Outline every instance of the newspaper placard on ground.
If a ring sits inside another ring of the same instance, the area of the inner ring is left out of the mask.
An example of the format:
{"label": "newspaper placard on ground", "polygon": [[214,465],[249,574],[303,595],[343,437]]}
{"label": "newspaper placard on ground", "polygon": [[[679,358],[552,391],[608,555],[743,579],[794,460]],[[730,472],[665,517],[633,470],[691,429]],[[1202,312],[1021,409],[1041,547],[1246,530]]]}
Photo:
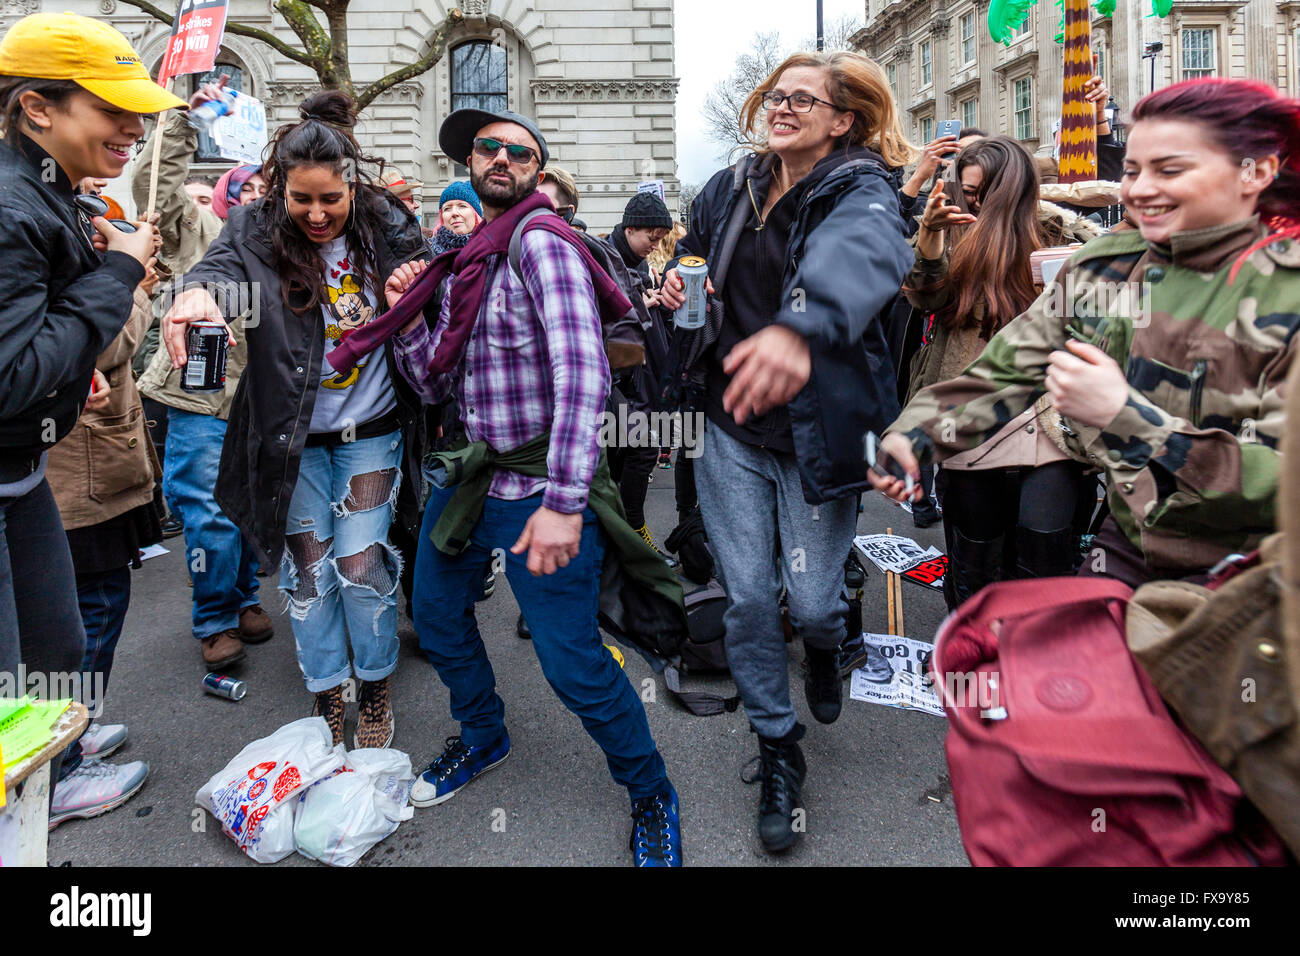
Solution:
{"label": "newspaper placard on ground", "polygon": [[866,665],[851,673],[850,698],[902,709],[918,710],[938,716],[944,716],[940,701],[933,688],[933,681],[928,671],[933,645],[903,637],[863,632],[868,658]]}
{"label": "newspaper placard on ground", "polygon": [[942,557],[942,552],[932,547],[924,548],[912,539],[898,535],[882,534],[858,535],[854,540],[854,545],[860,553],[874,564],[883,572],[903,573],[926,561]]}
{"label": "newspaper placard on ground", "polygon": [[944,580],[949,568],[949,559],[944,554],[935,558],[924,561],[902,574],[902,578],[932,590],[942,591],[944,587]]}

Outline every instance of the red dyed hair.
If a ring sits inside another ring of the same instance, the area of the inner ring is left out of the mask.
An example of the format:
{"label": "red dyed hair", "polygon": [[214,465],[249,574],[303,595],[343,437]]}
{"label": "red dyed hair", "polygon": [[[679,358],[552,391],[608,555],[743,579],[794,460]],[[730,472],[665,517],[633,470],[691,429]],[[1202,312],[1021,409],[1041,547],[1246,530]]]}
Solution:
{"label": "red dyed hair", "polygon": [[1212,142],[1240,162],[1277,155],[1280,161],[1278,178],[1259,195],[1257,208],[1261,218],[1269,227],[1272,233],[1245,252],[1234,265],[1231,275],[1233,279],[1247,257],[1257,249],[1285,236],[1300,239],[1300,102],[1261,82],[1240,79],[1204,78],[1177,83],[1147,95],[1138,102],[1131,113],[1132,122],[1154,119],[1175,119],[1200,124],[1206,131]]}

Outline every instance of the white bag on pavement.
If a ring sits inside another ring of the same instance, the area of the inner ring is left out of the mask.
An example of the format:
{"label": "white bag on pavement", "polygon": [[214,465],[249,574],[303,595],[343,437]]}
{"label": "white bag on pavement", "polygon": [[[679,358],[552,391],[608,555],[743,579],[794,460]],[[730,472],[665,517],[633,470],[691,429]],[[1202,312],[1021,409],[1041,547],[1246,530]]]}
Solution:
{"label": "white bag on pavement", "polygon": [[293,834],[298,851],[307,857],[335,866],[352,866],[375,845],[394,832],[402,821],[410,819],[415,810],[407,802],[415,780],[409,755],[389,749],[359,749],[346,753],[344,770],[305,791],[299,802]]}
{"label": "white bag on pavement", "polygon": [[323,717],[309,717],[286,724],[272,734],[247,745],[198,791],[195,798],[197,805],[212,813],[224,830],[249,857],[259,863],[275,863],[294,851],[294,815],[302,789],[343,769],[346,752],[342,746],[333,747],[331,730]]}

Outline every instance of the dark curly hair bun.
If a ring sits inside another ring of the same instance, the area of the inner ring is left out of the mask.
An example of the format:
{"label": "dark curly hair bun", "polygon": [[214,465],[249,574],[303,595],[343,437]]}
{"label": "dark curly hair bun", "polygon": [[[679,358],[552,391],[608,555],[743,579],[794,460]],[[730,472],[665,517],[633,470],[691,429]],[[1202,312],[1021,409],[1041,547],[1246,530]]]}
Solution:
{"label": "dark curly hair bun", "polygon": [[299,113],[303,120],[318,120],[337,127],[348,129],[355,127],[357,121],[356,104],[354,98],[343,90],[322,90],[307,98],[299,106]]}

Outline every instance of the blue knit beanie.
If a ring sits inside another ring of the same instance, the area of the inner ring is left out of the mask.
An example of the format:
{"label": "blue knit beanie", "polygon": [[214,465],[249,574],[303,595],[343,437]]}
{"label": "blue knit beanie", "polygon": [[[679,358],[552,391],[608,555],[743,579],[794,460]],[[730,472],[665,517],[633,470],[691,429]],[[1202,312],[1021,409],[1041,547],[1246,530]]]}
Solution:
{"label": "blue knit beanie", "polygon": [[456,181],[447,186],[440,195],[439,202],[439,209],[449,201],[458,200],[470,204],[476,211],[479,216],[483,217],[483,210],[479,198],[468,181]]}

